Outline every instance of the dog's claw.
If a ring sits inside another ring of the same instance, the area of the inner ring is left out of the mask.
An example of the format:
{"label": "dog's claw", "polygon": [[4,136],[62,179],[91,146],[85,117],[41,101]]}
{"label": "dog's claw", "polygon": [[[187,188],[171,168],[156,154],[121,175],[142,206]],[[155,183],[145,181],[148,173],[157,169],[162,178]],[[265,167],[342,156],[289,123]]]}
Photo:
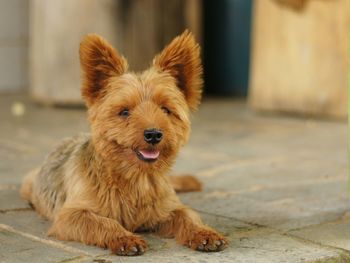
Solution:
{"label": "dog's claw", "polygon": [[220,251],[226,248],[228,241],[222,236],[220,234],[213,231],[203,230],[196,232],[193,239],[192,237],[188,242],[189,245],[190,243],[190,248],[191,248],[198,251],[207,252],[215,252]]}
{"label": "dog's claw", "polygon": [[115,240],[116,249],[111,248],[117,255],[124,256],[133,256],[142,255],[145,251],[147,249],[147,245],[146,242],[136,236],[123,236],[125,237],[120,237]]}
{"label": "dog's claw", "polygon": [[213,245],[209,245],[208,247],[207,245],[207,249],[210,251],[216,251],[217,250],[217,246]]}
{"label": "dog's claw", "polygon": [[216,241],[215,242],[216,247],[217,246],[220,246],[224,243],[222,241],[218,240]]}

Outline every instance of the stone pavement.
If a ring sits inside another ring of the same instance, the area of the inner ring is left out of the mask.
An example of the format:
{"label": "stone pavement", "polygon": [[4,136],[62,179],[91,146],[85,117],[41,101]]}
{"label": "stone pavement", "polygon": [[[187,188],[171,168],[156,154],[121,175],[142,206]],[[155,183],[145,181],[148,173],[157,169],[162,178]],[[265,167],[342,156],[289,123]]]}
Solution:
{"label": "stone pavement", "polygon": [[[109,251],[72,242],[60,242],[45,235],[50,223],[38,216],[18,195],[18,187],[24,174],[41,162],[45,155],[62,138],[87,130],[84,109],[48,108],[34,105],[24,96],[0,95],[0,262],[181,262],[240,262],[244,263],[317,262],[350,262],[350,202],[348,194],[347,129],[346,123],[278,116],[258,115],[248,110],[243,102],[228,100],[206,100],[193,119],[193,132],[189,144],[184,148],[174,169],[174,173],[189,172],[196,174],[205,184],[204,192],[181,194],[182,201],[200,212],[205,222],[227,235],[230,240],[229,248],[219,253],[199,253],[180,246],[171,239],[161,239],[151,234],[144,235],[151,248],[144,256],[128,258],[111,255]],[[16,116],[10,112],[14,102],[22,102],[25,106],[24,116]]]}

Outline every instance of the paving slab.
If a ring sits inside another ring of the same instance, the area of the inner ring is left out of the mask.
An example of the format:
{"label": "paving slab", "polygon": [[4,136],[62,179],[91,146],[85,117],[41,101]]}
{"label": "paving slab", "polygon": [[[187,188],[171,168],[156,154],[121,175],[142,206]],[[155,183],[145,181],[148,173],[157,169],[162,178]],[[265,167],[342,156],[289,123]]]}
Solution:
{"label": "paving slab", "polygon": [[22,199],[19,195],[19,190],[18,186],[9,185],[9,186],[0,184],[0,213],[5,211],[12,210],[30,209],[30,208],[29,204]]}
{"label": "paving slab", "polygon": [[[49,221],[43,218],[34,211],[19,211],[15,212],[0,213],[0,224],[8,226],[23,233],[38,237],[43,240],[51,241],[58,244],[62,244],[66,247],[79,250],[86,255],[94,256],[105,255],[110,254],[110,251],[93,246],[87,246],[81,243],[77,242],[60,241],[54,238],[47,236],[47,232],[51,224]],[[160,239],[149,235],[145,235],[146,240],[155,248],[162,246],[164,242]]]}
{"label": "paving slab", "polygon": [[[77,242],[72,242],[60,241],[54,238],[48,237],[46,233],[52,223],[45,219],[32,210],[27,210],[25,211],[17,211],[2,213],[0,213],[0,224],[6,225],[23,233],[29,234],[41,238],[39,239],[48,240],[63,244],[68,247],[72,247],[81,251],[88,255],[94,256],[105,255],[110,253],[109,251],[93,246],[86,246]],[[201,216],[204,222],[208,225],[216,229],[228,237],[236,238],[244,233],[248,233],[255,230],[254,226],[233,219],[215,216],[203,213]],[[157,250],[165,246],[168,241],[167,239],[163,239],[153,234],[145,233],[140,233],[146,240],[152,250]]]}
{"label": "paving slab", "polygon": [[326,222],[338,219],[345,213],[350,210],[350,201],[347,192],[347,186],[345,182],[315,183],[312,185],[296,185],[292,186],[264,188],[252,187],[251,191],[227,190],[206,190],[201,193],[191,193],[179,195],[184,202],[201,211],[223,216],[234,218],[254,224],[268,226],[283,230],[288,230]]}
{"label": "paving slab", "polygon": [[314,226],[288,232],[288,234],[295,236],[321,244],[325,245],[344,249],[350,251],[350,217],[348,213],[344,218],[336,221],[324,224]]}
{"label": "paving slab", "polygon": [[[101,257],[99,258],[112,262],[191,262],[196,262],[200,263],[207,262],[220,262],[227,263],[231,262],[240,263],[272,263],[295,262],[326,262],[349,262],[350,258],[348,254],[341,251],[334,250],[327,248],[323,248],[317,245],[307,243],[287,236],[276,234],[265,234],[233,240],[229,248],[221,252],[215,253],[205,253],[193,251],[187,248],[178,246],[172,240],[168,241],[168,245],[159,250],[155,250],[149,251],[140,257],[126,258],[119,259],[115,256]],[[91,260],[88,262],[94,262]]]}
{"label": "paving slab", "polygon": [[34,241],[12,232],[0,229],[0,262],[5,263],[13,263],[34,262],[38,263],[59,262],[67,261],[73,259],[77,259],[81,257],[79,254],[65,251],[45,244],[41,242]]}
{"label": "paving slab", "polygon": [[[325,161],[316,154],[305,154],[299,153],[299,156],[282,156],[264,157],[254,160],[247,159],[245,160],[237,160],[214,166],[213,169],[208,169],[197,174],[205,184],[206,189],[227,190],[234,190],[249,191],[252,189],[258,189],[297,186],[310,185],[311,187],[316,183],[338,182],[339,186],[346,185],[348,174],[348,166],[346,158],[342,157],[335,161]],[[346,152],[342,153],[346,157]]]}
{"label": "paving slab", "polygon": [[190,174],[197,175],[203,172],[203,171],[207,171],[213,169],[213,167],[218,166],[224,165],[228,163],[232,162],[233,158],[223,153],[208,152],[199,150],[194,147],[189,145],[184,147],[181,151],[172,170],[171,174]]}
{"label": "paving slab", "polygon": [[[0,116],[1,123],[0,136],[0,172],[1,180],[0,184],[19,184],[25,175],[32,169],[41,164],[44,158],[54,146],[62,140],[62,138],[72,136],[80,132],[88,131],[86,116],[86,112],[83,108],[79,109],[73,109],[42,107],[30,102],[27,96],[17,96],[9,95],[7,96],[0,96],[0,103],[1,107]],[[25,110],[23,115],[19,116],[12,114],[11,109],[14,103],[19,103],[23,105]]]}

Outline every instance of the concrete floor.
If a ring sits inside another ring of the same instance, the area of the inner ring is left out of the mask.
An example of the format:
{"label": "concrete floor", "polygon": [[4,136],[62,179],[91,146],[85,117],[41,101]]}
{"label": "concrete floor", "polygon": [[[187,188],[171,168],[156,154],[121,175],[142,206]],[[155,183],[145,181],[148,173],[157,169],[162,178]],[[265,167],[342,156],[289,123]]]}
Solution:
{"label": "concrete floor", "polygon": [[[174,169],[174,173],[195,173],[205,184],[204,192],[181,194],[182,201],[202,213],[204,221],[227,235],[231,241],[229,248],[222,252],[208,254],[192,251],[176,244],[173,240],[161,239],[151,234],[144,235],[151,248],[143,257],[123,258],[112,255],[108,251],[72,242],[61,242],[47,237],[45,233],[49,226],[48,222],[38,216],[18,195],[18,187],[24,174],[40,163],[51,148],[63,138],[88,129],[83,109],[48,108],[35,106],[24,96],[1,96],[0,97],[0,262],[242,262],[246,263],[253,262],[350,262],[350,202],[348,194],[347,127],[345,123],[286,117],[257,115],[247,109],[244,103],[227,100],[206,100],[193,119],[193,132],[189,144],[184,148]],[[25,111],[23,116],[15,116],[10,112],[14,102],[24,102]]]}

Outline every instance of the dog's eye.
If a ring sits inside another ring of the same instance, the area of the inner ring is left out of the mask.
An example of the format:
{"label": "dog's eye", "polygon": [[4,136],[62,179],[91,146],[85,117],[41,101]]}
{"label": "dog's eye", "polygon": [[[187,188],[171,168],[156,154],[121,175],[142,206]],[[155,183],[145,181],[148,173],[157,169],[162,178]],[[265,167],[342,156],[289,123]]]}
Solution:
{"label": "dog's eye", "polygon": [[130,114],[129,109],[123,109],[123,110],[119,112],[119,116],[124,117],[128,117]]}
{"label": "dog's eye", "polygon": [[162,106],[161,109],[162,109],[164,113],[169,114],[172,112],[167,108],[168,107]]}

